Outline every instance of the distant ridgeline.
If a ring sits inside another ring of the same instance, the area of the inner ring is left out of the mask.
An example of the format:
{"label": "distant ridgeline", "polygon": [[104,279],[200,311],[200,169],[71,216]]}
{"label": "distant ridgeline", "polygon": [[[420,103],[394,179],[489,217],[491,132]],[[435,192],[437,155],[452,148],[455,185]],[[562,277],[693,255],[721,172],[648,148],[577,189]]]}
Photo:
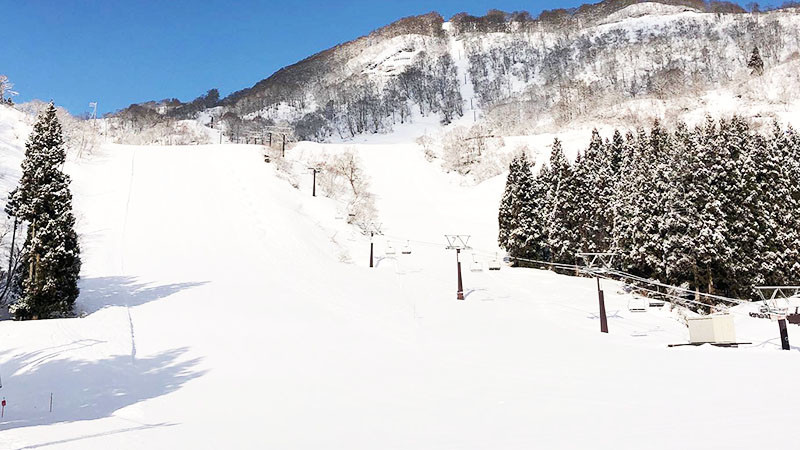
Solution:
{"label": "distant ridgeline", "polygon": [[520,154],[512,161],[499,213],[499,244],[515,257],[576,265],[576,252],[614,252],[618,270],[707,293],[755,299],[754,285],[800,285],[800,133],[776,125],[768,136],[751,131],[746,121],[736,117],[716,122],[709,118],[704,125],[691,129],[682,124],[670,133],[657,122],[648,133],[643,129],[624,137],[618,132],[604,141],[596,131],[585,151],[572,164],[565,158],[557,139],[548,162],[535,175],[525,154]]}
{"label": "distant ridgeline", "polygon": [[[663,98],[720,87],[746,71],[751,48],[758,47],[767,68],[797,56],[800,49],[800,15],[792,4],[770,12],[747,12],[734,3],[681,0],[641,3],[631,0],[610,0],[573,9],[547,10],[534,19],[528,12],[509,13],[493,10],[481,18],[458,13],[446,24],[437,12],[403,19],[358,39],[335,46],[282,69],[252,86],[221,99],[215,89],[187,104],[174,99],[131,106],[112,115],[131,129],[146,127],[160,121],[201,117],[208,122],[211,118],[231,136],[256,133],[266,125],[291,125],[300,139],[323,140],[331,136],[350,137],[363,133],[382,133],[420,116],[434,116],[445,124],[465,114],[467,107],[477,108],[484,119],[519,120],[513,117],[540,118],[566,123],[612,102],[648,96]],[[527,114],[508,114],[510,108]]]}

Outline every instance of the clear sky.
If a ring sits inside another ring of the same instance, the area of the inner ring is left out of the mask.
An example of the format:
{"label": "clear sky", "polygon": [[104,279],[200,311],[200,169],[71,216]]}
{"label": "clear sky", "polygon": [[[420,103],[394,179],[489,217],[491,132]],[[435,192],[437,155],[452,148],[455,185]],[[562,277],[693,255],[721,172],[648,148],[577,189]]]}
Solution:
{"label": "clear sky", "polygon": [[213,87],[218,88],[222,96],[252,85],[280,68],[342,42],[356,38],[402,17],[436,11],[446,18],[463,11],[482,16],[490,7],[507,11],[526,10],[535,15],[544,9],[577,6],[584,2],[569,0],[430,0],[353,0],[340,2],[320,0],[285,1],[151,0],[0,0],[0,74],[7,74],[20,94],[15,100],[52,99],[75,114],[86,112],[90,101],[98,101],[98,114],[123,108],[132,103],[175,97],[183,101],[191,100]]}

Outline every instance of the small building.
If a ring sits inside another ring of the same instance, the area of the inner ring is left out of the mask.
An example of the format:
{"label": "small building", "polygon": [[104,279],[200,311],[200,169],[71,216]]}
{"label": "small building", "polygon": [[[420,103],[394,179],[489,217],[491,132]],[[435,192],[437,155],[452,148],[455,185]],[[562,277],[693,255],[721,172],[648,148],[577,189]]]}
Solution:
{"label": "small building", "polygon": [[733,317],[729,314],[711,314],[713,315],[690,318],[688,320],[688,324],[690,339],[690,343],[695,344],[711,343],[714,344],[730,344],[736,342],[736,338]]}

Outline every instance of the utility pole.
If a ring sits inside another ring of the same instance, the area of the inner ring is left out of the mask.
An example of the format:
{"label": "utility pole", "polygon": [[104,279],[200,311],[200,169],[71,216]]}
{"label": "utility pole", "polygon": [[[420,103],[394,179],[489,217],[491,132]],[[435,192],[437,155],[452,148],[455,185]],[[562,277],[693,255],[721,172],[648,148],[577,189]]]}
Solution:
{"label": "utility pole", "polygon": [[470,238],[470,235],[444,235],[448,243],[446,249],[456,249],[457,273],[457,300],[465,300],[463,289],[460,255],[461,250],[469,249],[468,242]]}

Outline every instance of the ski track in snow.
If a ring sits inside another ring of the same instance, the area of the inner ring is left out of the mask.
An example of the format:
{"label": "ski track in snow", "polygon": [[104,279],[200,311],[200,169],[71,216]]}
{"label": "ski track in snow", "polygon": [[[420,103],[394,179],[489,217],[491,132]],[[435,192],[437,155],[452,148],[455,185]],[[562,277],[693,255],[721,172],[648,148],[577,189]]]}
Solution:
{"label": "ski track in snow", "polygon": [[[135,166],[136,150],[134,149],[131,153],[131,160],[130,181],[128,187],[128,194],[125,209],[125,214],[124,221],[122,225],[122,239],[124,243],[126,232],[131,199],[133,193],[133,189],[135,176]],[[132,318],[131,309],[129,302],[126,302],[127,316],[130,330],[131,352],[130,350],[131,363],[135,365],[136,359],[136,347],[134,323]],[[125,271],[124,257],[125,258],[124,252],[120,252],[120,271],[123,275]]]}

